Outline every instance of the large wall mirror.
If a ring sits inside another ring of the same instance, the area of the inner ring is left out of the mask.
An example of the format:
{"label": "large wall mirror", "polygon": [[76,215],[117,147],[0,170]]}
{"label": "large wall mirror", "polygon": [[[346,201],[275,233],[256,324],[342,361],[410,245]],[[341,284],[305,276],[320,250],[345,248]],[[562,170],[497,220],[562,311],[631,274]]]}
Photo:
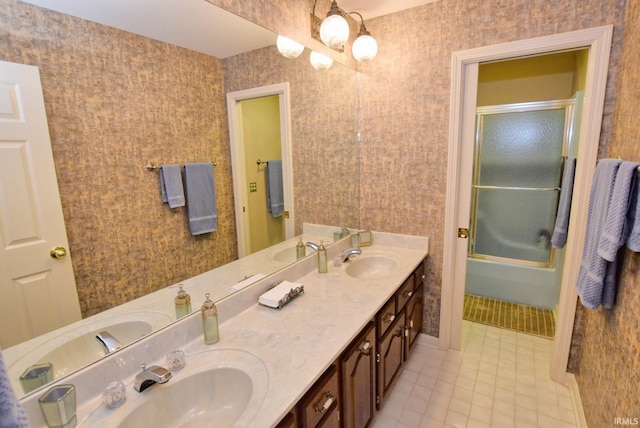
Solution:
{"label": "large wall mirror", "polygon": [[[95,7],[99,3],[125,8],[111,12],[134,24],[125,31],[92,21],[17,0],[0,0],[0,23],[4,31],[0,46],[0,60],[39,67],[60,195],[83,320],[78,322],[83,332],[92,332],[92,322],[104,312],[117,310],[132,301],[142,302],[149,298],[148,313],[157,312],[153,297],[169,289],[175,294],[177,284],[211,270],[232,264],[238,259],[232,173],[226,105],[226,93],[288,82],[290,90],[291,136],[295,234],[301,234],[303,222],[359,228],[358,74],[337,62],[327,71],[317,71],[309,64],[309,48],[297,59],[282,58],[275,46],[276,35],[261,28],[251,34],[266,35],[266,43],[249,51],[227,53],[219,58],[196,47],[189,49],[133,33],[137,21],[146,24],[155,18],[153,10],[173,2],[182,7],[198,3],[198,13],[219,20],[223,10],[203,0],[151,3],[145,20],[137,18],[131,2],[90,2],[100,16],[109,16],[108,10]],[[191,236],[184,209],[171,210],[161,200],[157,172],[146,170],[147,163],[184,163],[214,160],[218,216],[218,231],[202,236]],[[22,370],[37,362],[28,358],[33,341],[3,346],[6,365],[11,366],[18,358],[28,362]],[[202,45],[220,44],[224,47],[247,36],[246,21],[242,26]],[[130,332],[142,313],[122,313],[122,328]],[[55,345],[63,340],[59,330],[47,333],[49,352],[59,351]],[[153,332],[176,319],[158,315],[153,322]],[[256,273],[244,271],[222,284],[226,290],[245,275]],[[287,264],[278,264],[259,272],[268,275]],[[203,296],[192,295],[192,307],[197,310]],[[151,332],[143,329],[134,332],[133,340]],[[12,316],[2,313],[0,322],[10,324]],[[232,14],[223,20],[236,23],[239,18]],[[25,389],[15,388],[18,396],[25,395]],[[217,300],[226,296],[230,291],[216,295]],[[17,348],[20,358],[10,357]]]}

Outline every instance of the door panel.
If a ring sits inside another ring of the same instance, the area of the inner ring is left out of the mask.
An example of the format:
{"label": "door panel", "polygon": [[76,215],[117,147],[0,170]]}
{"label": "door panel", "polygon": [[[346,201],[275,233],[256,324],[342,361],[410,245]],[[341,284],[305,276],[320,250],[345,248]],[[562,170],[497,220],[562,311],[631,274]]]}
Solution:
{"label": "door panel", "polygon": [[[0,311],[2,318],[0,325],[0,344],[5,348],[75,321],[81,319],[80,311],[59,194],[38,70],[36,67],[0,62],[0,243],[1,255],[0,291],[3,297],[0,301]],[[55,247],[63,247],[67,255],[54,258],[50,252]]]}

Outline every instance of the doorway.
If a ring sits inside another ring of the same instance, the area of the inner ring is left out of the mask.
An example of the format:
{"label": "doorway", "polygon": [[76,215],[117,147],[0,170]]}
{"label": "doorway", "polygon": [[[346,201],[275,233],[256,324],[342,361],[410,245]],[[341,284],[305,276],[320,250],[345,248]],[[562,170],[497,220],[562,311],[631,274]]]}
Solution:
{"label": "doorway", "polygon": [[[227,94],[227,103],[229,115],[229,128],[238,248],[238,257],[243,257],[275,243],[294,237],[294,216],[292,156],[291,143],[289,87],[288,83],[281,83]],[[268,160],[281,160],[283,213],[275,216],[268,212],[266,179],[268,172]],[[272,138],[263,138],[262,131],[251,135],[256,126],[244,122],[251,120],[277,122],[276,128],[268,132]],[[268,139],[272,140],[279,139],[279,144],[271,142],[267,143]],[[251,139],[255,142],[247,144]]]}
{"label": "doorway", "polygon": [[564,270],[562,278],[558,314],[558,326],[555,337],[550,378],[563,383],[571,381],[566,372],[577,297],[574,286],[580,264],[591,178],[595,169],[603,108],[612,32],[612,26],[599,27],[452,53],[452,94],[446,206],[439,346],[444,349],[452,348],[459,349],[461,341],[463,301],[464,297],[468,243],[466,231],[469,227],[471,204],[471,190],[473,166],[473,151],[478,88],[479,65],[486,62],[506,60],[575,49],[588,49],[584,90],[585,100],[579,134],[576,172]]}

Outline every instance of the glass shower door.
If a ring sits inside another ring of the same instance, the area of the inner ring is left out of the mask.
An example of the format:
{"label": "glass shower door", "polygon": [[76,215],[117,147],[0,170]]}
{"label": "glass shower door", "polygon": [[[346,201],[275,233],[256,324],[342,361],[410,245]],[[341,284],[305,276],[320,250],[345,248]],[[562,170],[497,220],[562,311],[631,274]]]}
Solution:
{"label": "glass shower door", "polygon": [[574,101],[568,100],[485,107],[478,108],[473,191],[471,238],[469,252],[470,257],[492,259],[510,259],[509,262],[548,267],[554,265],[555,253],[550,243],[556,215],[563,160],[566,156],[571,127]]}

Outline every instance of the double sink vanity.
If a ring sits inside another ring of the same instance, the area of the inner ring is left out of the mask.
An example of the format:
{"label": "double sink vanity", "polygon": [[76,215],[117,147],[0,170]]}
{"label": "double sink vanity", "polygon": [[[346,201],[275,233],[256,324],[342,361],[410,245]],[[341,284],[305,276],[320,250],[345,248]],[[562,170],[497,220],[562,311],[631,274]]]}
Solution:
{"label": "double sink vanity", "polygon": [[[179,426],[266,427],[364,426],[380,409],[421,330],[423,308],[424,260],[428,252],[428,238],[372,232],[372,246],[362,247],[360,254],[343,263],[335,263],[336,258],[350,247],[350,239],[342,239],[328,247],[329,270],[324,274],[318,273],[316,257],[307,257],[230,295],[217,303],[220,341],[214,345],[204,345],[201,316],[197,313],[186,317],[22,399],[32,427],[46,426],[37,400],[47,389],[61,383],[74,385],[77,399],[77,427]],[[172,371],[170,381],[151,385],[141,393],[133,388],[143,364],[167,367],[167,355],[176,349],[185,352],[185,368]],[[260,295],[284,280],[304,285],[304,293],[278,310],[257,304]],[[111,410],[103,405],[103,390],[115,380],[124,383],[127,400],[120,406]],[[196,310],[200,303],[192,294],[192,304]],[[184,289],[191,291],[185,280]]]}

